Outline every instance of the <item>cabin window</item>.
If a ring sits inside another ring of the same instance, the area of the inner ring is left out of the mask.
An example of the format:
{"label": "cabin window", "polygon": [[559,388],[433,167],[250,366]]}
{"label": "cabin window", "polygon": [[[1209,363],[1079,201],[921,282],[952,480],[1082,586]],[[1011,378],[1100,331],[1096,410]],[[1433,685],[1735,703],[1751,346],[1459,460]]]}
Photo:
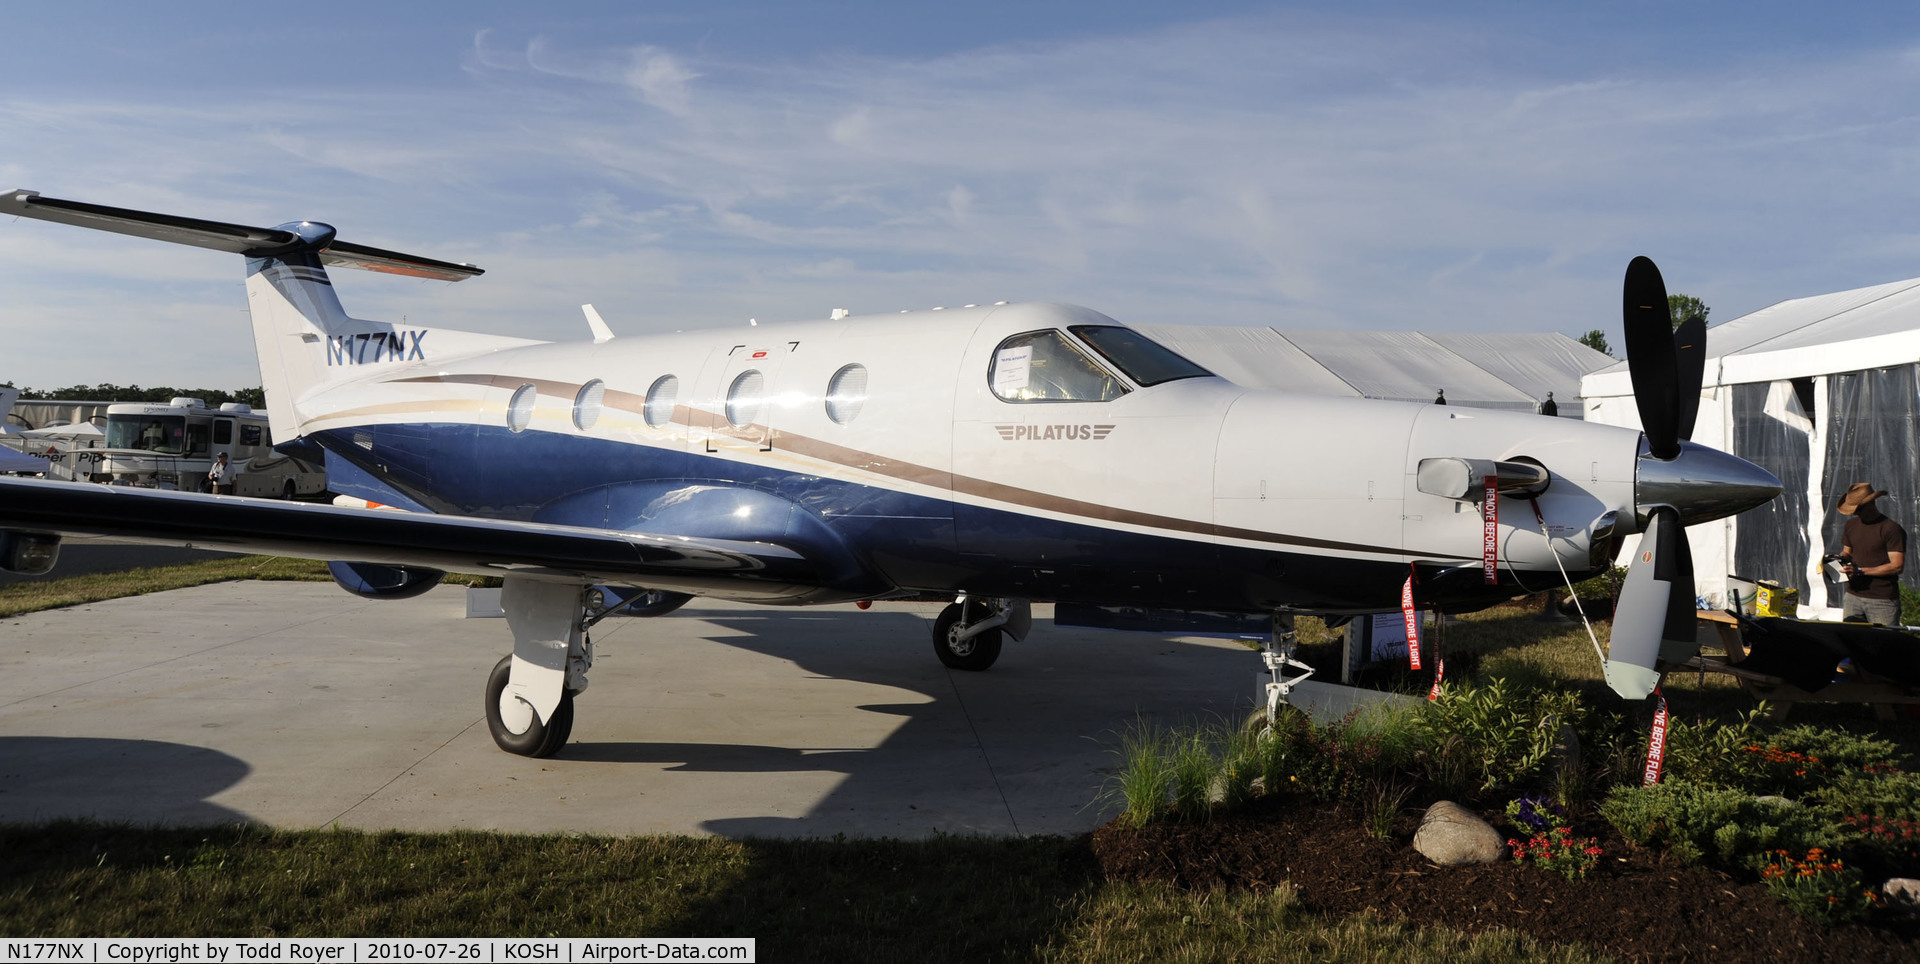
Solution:
{"label": "cabin window", "polygon": [[537,395],[537,387],[529,382],[521,386],[512,396],[507,410],[507,427],[514,433],[523,432],[530,424]]}
{"label": "cabin window", "polygon": [[644,406],[644,417],[647,424],[655,428],[663,427],[671,422],[674,412],[677,393],[678,380],[675,375],[669,374],[661,376],[653,382],[647,394]]}
{"label": "cabin window", "polygon": [[232,441],[233,421],[221,418],[214,423],[213,443],[217,445],[229,445]]}
{"label": "cabin window", "polygon": [[730,385],[726,399],[725,412],[729,424],[736,428],[744,428],[753,424],[758,420],[765,401],[765,377],[759,370],[747,370],[736,377]]}
{"label": "cabin window", "polygon": [[825,401],[826,411],[831,420],[838,424],[848,424],[858,416],[867,398],[868,372],[864,365],[855,363],[844,366],[837,371],[830,380]]}
{"label": "cabin window", "polygon": [[1068,330],[1090,345],[1107,361],[1140,386],[1145,387],[1179,379],[1212,376],[1211,372],[1132,329],[1121,326],[1073,326]]}
{"label": "cabin window", "polygon": [[1118,378],[1054,328],[1011,336],[998,345],[989,373],[989,383],[1000,398],[1015,402],[1042,401],[1109,401],[1130,391]]}
{"label": "cabin window", "polygon": [[209,453],[209,439],[211,426],[205,423],[188,423],[186,432],[187,446],[186,454],[190,456],[203,456]]}
{"label": "cabin window", "polygon": [[262,426],[257,425],[241,425],[240,430],[240,444],[244,446],[257,446],[262,444],[263,438]]}
{"label": "cabin window", "polygon": [[573,408],[573,421],[576,427],[583,431],[589,430],[594,425],[601,413],[606,384],[598,378],[588,382],[581,387],[576,397]]}

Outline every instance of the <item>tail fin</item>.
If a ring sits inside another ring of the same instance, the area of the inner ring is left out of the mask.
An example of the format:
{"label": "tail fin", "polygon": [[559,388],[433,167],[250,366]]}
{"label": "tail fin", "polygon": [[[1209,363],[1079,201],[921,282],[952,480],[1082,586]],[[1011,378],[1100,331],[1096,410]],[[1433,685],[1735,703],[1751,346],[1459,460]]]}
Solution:
{"label": "tail fin", "polygon": [[297,404],[316,390],[371,374],[362,366],[440,360],[494,349],[537,343],[531,340],[439,329],[398,327],[393,324],[353,318],[340,306],[325,268],[330,265],[436,280],[457,281],[484,273],[478,266],[434,260],[337,240],[333,226],[305,221],[264,228],[139,211],[40,196],[36,191],[14,190],[0,197],[0,212],[238,254],[247,258],[247,288],[256,348],[274,437],[286,442],[303,434]]}

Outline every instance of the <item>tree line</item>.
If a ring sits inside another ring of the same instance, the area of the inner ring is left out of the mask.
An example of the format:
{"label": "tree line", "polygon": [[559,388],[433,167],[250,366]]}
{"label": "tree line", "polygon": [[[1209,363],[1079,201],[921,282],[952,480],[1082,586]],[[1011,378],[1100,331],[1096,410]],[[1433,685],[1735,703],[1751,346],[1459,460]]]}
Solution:
{"label": "tree line", "polygon": [[[48,390],[20,387],[19,399],[24,400],[111,401],[116,402],[167,402],[176,397],[191,397],[203,399],[210,407],[232,402],[259,408],[265,407],[263,387],[244,388],[233,391],[203,388],[182,390],[171,387],[144,388],[137,385],[120,386],[108,382],[96,385],[78,385]],[[0,387],[18,387],[9,381],[0,383]]]}

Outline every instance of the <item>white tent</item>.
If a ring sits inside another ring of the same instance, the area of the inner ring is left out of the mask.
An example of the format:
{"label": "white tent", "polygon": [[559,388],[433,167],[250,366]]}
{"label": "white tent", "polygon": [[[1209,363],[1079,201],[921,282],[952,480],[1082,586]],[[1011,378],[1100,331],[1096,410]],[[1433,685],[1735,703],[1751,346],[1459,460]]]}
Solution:
{"label": "white tent", "polygon": [[[1843,520],[1832,508],[1852,482],[1865,481],[1890,492],[1882,507],[1914,536],[1920,515],[1920,278],[1780,303],[1709,329],[1700,408],[1692,439],[1752,460],[1781,478],[1786,491],[1771,504],[1730,519],[1689,528],[1699,592],[1715,605],[1726,605],[1727,575],[1775,580],[1799,590],[1803,617],[1838,618],[1839,592],[1820,575],[1820,556],[1838,550]],[[1588,420],[1632,427],[1640,425],[1624,363],[1585,377],[1583,390]]]}
{"label": "white tent", "polygon": [[1533,412],[1553,392],[1562,417],[1583,417],[1578,398],[1582,375],[1613,363],[1613,359],[1561,334],[1461,334],[1361,331],[1317,331],[1165,324],[1133,324],[1135,328],[1217,374],[1249,388],[1410,401],[1431,402],[1442,388],[1450,404]]}

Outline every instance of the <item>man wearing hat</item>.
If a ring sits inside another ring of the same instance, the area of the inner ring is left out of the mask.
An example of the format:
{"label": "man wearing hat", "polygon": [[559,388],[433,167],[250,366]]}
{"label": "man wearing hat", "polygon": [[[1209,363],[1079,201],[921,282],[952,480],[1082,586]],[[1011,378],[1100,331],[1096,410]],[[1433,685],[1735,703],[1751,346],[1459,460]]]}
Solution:
{"label": "man wearing hat", "polygon": [[1901,605],[1898,581],[1904,566],[1905,533],[1903,528],[1878,510],[1877,499],[1887,494],[1884,490],[1877,491],[1867,482],[1852,484],[1837,507],[1838,512],[1848,517],[1843,534],[1842,563],[1849,580],[1843,607],[1844,619],[1893,626],[1898,625]]}

